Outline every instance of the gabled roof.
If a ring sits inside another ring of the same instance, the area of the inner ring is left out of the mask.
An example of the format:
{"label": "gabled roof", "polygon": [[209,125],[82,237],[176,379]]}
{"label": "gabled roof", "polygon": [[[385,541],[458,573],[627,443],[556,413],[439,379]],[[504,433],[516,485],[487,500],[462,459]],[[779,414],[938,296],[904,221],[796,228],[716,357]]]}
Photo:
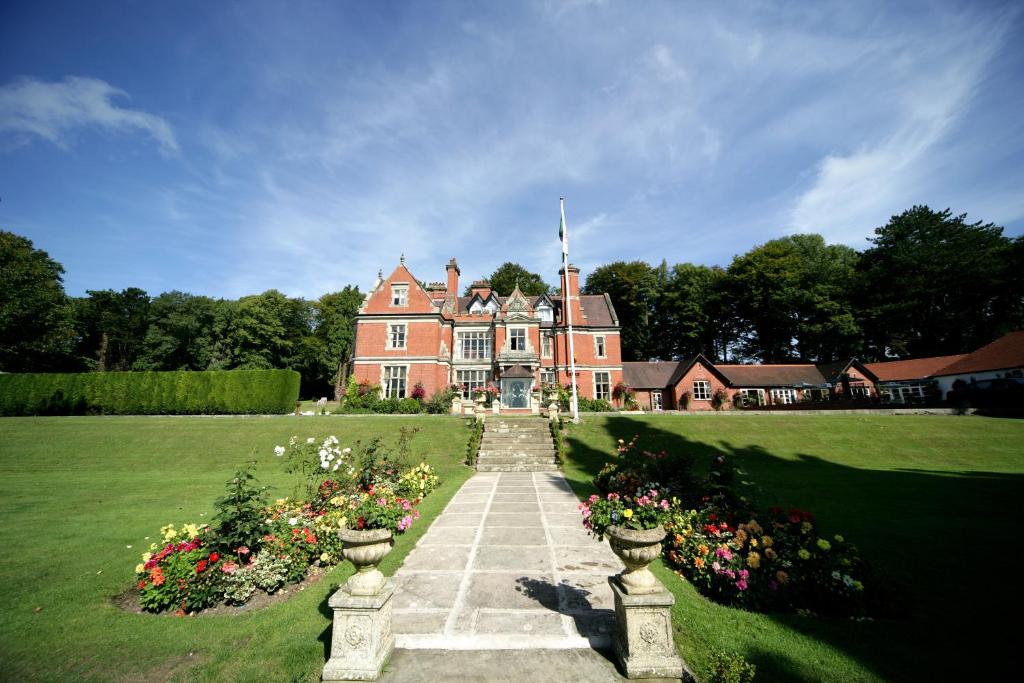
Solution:
{"label": "gabled roof", "polygon": [[715,366],[727,379],[729,384],[735,387],[790,387],[808,385],[815,386],[824,384],[828,381],[816,366],[808,364],[766,365],[723,365]]}
{"label": "gabled roof", "polygon": [[702,354],[699,354],[688,361],[681,361],[677,366],[669,380],[669,384],[674,386],[685,376],[694,365],[701,364],[710,371],[724,383],[729,384],[729,379],[721,371]]}
{"label": "gabled roof", "polygon": [[667,387],[675,371],[680,363],[676,361],[651,361],[647,362],[623,362],[623,381],[632,388],[645,389],[661,389]]}
{"label": "gabled roof", "polygon": [[514,365],[501,373],[501,378],[533,378],[533,373],[528,369],[522,365]]}
{"label": "gabled roof", "polygon": [[855,369],[867,378],[873,381],[878,381],[877,377],[867,366],[856,359],[851,359],[846,361],[840,361],[828,364],[819,364],[816,366],[824,378],[826,382],[834,384],[840,382],[843,374],[847,373],[851,368]]}
{"label": "gabled roof", "polygon": [[966,354],[953,355],[872,363],[864,365],[882,382],[923,380],[930,378],[941,370],[961,359],[966,357]]}
{"label": "gabled roof", "polygon": [[934,374],[938,376],[948,376],[1009,369],[1024,368],[1024,330],[1009,333],[952,363]]}

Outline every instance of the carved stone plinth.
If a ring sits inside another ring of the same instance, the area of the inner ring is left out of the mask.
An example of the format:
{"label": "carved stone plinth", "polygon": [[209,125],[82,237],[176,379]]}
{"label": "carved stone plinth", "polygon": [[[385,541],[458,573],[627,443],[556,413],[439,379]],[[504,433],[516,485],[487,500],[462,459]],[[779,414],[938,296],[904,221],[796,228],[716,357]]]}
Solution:
{"label": "carved stone plinth", "polygon": [[334,612],[330,656],[322,672],[322,681],[374,681],[381,675],[383,667],[394,651],[395,640],[392,628],[392,598],[394,591],[394,581],[389,579],[378,595],[366,596],[353,596],[341,588],[333,594],[328,603]]}
{"label": "carved stone plinth", "polygon": [[684,672],[684,665],[675,648],[671,618],[671,608],[675,600],[673,595],[662,586],[660,591],[637,595],[629,594],[624,590],[617,577],[610,577],[609,581],[614,595],[616,626],[613,646],[615,654],[627,678],[664,678],[681,679]]}

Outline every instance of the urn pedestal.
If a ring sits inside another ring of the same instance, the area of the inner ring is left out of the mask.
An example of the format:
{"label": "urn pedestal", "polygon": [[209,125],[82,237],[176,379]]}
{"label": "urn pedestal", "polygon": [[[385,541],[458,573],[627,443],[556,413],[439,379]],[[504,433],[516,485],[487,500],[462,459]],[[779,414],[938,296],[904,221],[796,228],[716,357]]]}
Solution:
{"label": "urn pedestal", "polygon": [[[671,610],[675,597],[656,580],[661,591],[633,594],[625,591],[618,577],[610,577],[609,582],[613,592],[616,625],[613,643],[613,650],[625,676],[630,679],[657,678],[680,679],[688,672],[676,650],[672,631]],[[689,675],[686,680],[694,680]]]}
{"label": "urn pedestal", "polygon": [[343,543],[342,555],[356,566],[357,571],[327,602],[333,611],[333,621],[330,656],[322,672],[322,681],[371,681],[377,679],[394,650],[395,640],[392,629],[392,598],[394,591],[394,582],[385,578],[376,567],[394,546],[394,539],[389,529],[354,530],[342,529],[337,533]]}

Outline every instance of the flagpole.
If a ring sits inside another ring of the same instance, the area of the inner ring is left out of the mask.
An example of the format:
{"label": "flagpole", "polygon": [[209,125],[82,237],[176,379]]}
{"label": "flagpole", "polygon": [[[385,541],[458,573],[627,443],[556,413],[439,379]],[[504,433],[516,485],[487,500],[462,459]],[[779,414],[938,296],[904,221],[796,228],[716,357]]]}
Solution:
{"label": "flagpole", "polygon": [[560,212],[561,216],[564,290],[567,304],[566,309],[568,333],[568,349],[571,372],[570,379],[572,390],[572,396],[571,409],[574,423],[579,423],[578,403],[572,320],[572,296],[569,281],[568,258],[568,247],[567,228],[564,213],[564,197],[560,197]]}

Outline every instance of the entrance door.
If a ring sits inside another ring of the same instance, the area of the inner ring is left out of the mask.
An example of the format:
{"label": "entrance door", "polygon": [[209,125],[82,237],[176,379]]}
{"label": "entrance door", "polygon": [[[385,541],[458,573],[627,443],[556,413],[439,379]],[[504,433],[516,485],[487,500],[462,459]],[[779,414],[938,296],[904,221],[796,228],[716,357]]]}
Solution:
{"label": "entrance door", "polygon": [[529,408],[528,398],[530,385],[533,381],[526,378],[501,379],[501,402],[503,407],[512,408]]}
{"label": "entrance door", "polygon": [[656,411],[660,411],[663,409],[662,400],[662,391],[653,391],[651,395],[652,401],[652,409]]}

